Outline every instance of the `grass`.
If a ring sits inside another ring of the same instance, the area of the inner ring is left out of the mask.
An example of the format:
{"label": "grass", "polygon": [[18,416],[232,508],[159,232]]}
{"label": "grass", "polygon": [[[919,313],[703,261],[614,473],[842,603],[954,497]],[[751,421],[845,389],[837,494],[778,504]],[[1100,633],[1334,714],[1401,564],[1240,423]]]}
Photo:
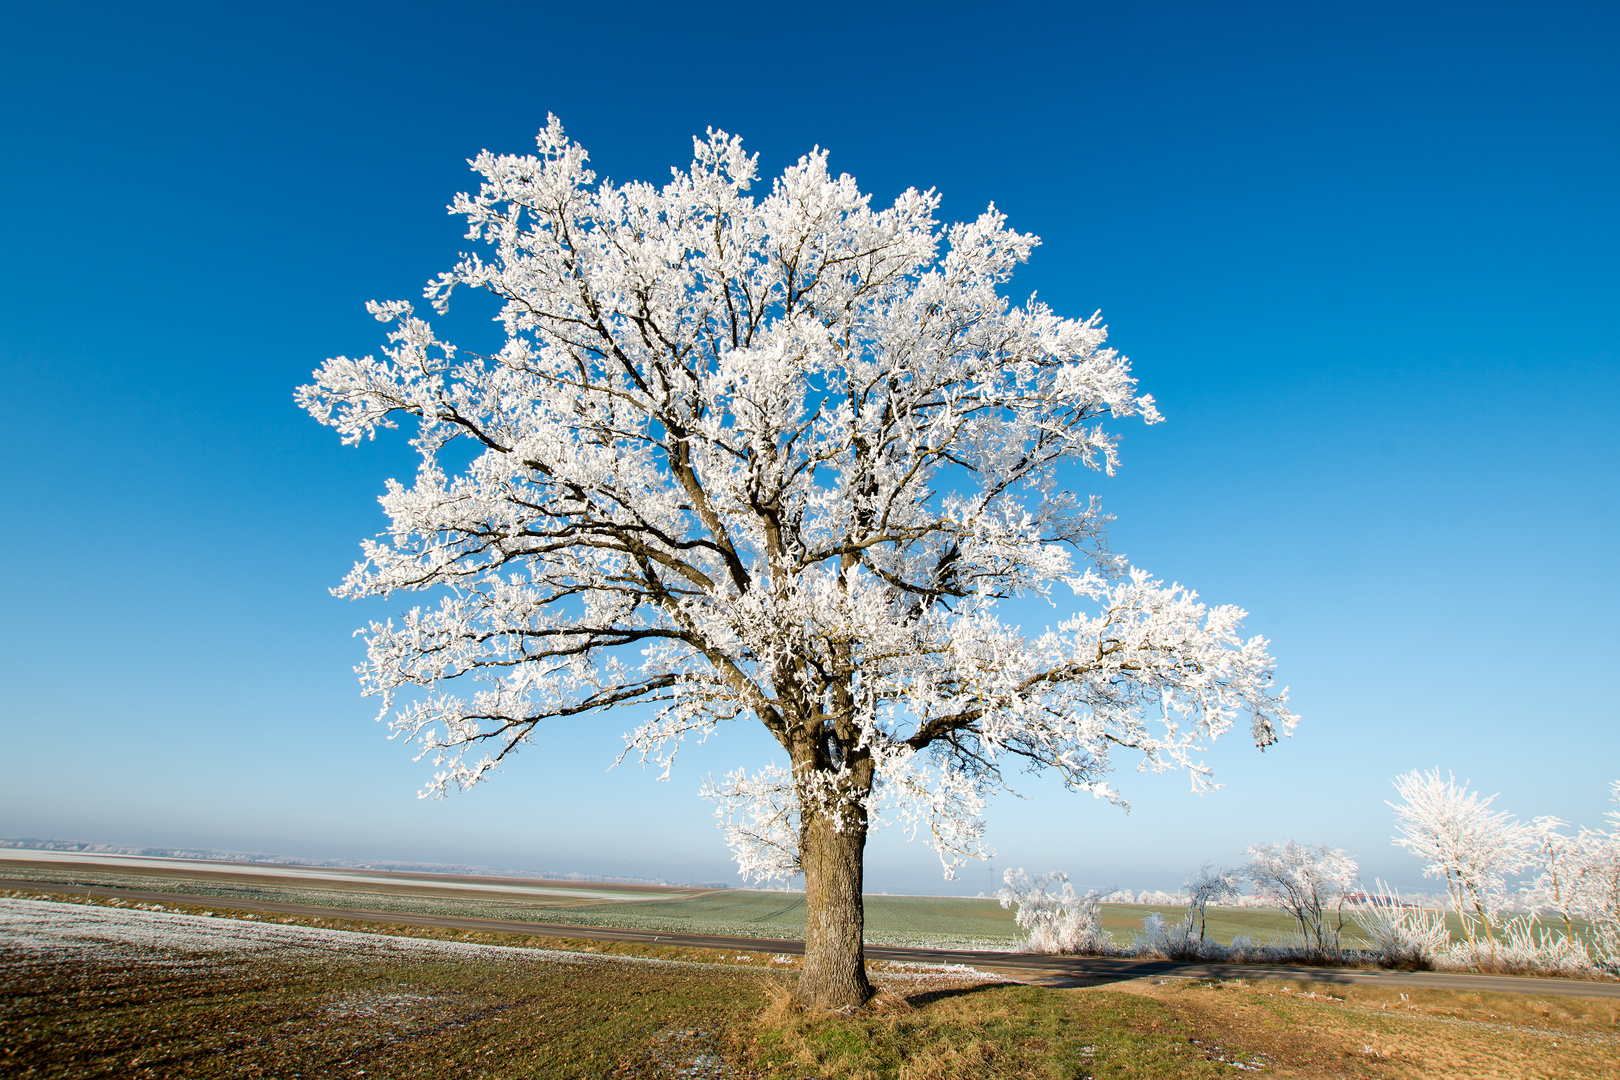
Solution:
{"label": "grass", "polygon": [[287,926],[295,926],[431,940],[543,950],[556,950],[608,957],[621,956],[753,969],[796,969],[801,962],[799,957],[762,951],[710,949],[654,942],[625,942],[562,938],[496,932],[257,912],[220,905],[166,904],[137,904],[115,899],[66,897],[26,890],[0,890],[0,897],[119,909],[148,910]]}
{"label": "grass", "polygon": [[852,1017],[813,1017],[796,1008],[783,987],[776,990],[756,1026],[751,1059],[766,1077],[783,1078],[811,1075],[867,1080],[905,1077],[909,1080],[967,1080],[971,1078],[1065,1078],[1081,1076],[1209,1077],[1226,1075],[1227,1064],[1212,1059],[1184,1038],[1164,1004],[1142,995],[1118,991],[1057,991],[1025,986],[985,986],[962,991],[881,998],[876,1006]]}
{"label": "grass", "polygon": [[[281,884],[273,880],[219,875],[132,872],[128,870],[0,866],[0,876],[187,894],[201,899],[270,901],[375,911],[504,919],[675,932],[710,933],[799,939],[804,933],[805,910],[803,893],[753,890],[668,890],[681,895],[671,898],[642,899],[643,894],[622,889],[623,899],[522,898],[482,894],[460,895],[448,890],[386,889],[328,881]],[[976,941],[1011,946],[1017,939],[1012,916],[993,900],[940,897],[867,896],[867,928],[871,940],[894,944],[961,943]],[[615,886],[592,883],[591,890],[613,894]]]}
{"label": "grass", "polygon": [[750,1059],[761,1075],[778,1080],[809,1075],[865,1080],[966,1080],[970,1078],[1151,1078],[1229,1076],[1236,1070],[1305,1077],[1417,1077],[1611,1078],[1620,1049],[1620,1004],[1610,1000],[1426,991],[1405,993],[1377,988],[1170,980],[1062,992],[1026,986],[993,986],[880,1000],[875,1007],[852,1017],[807,1016],[779,989],[756,1023]]}

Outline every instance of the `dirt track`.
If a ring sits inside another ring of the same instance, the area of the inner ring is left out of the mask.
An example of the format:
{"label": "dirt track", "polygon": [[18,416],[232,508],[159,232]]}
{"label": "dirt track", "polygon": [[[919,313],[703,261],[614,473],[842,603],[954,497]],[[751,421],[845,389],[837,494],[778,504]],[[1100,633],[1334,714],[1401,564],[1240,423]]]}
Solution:
{"label": "dirt track", "polygon": [[[962,964],[1007,975],[1020,981],[1055,987],[1076,987],[1147,978],[1217,978],[1398,986],[1524,994],[1620,998],[1620,982],[1443,973],[1199,963],[908,948],[867,945],[868,959],[908,962]],[[672,933],[495,919],[368,911],[291,903],[221,898],[220,903],[234,909],[272,914],[573,939],[658,943],[700,948],[802,954],[803,942],[783,939]],[[7,879],[4,884],[40,893],[186,906],[206,905],[210,898],[191,894]]]}

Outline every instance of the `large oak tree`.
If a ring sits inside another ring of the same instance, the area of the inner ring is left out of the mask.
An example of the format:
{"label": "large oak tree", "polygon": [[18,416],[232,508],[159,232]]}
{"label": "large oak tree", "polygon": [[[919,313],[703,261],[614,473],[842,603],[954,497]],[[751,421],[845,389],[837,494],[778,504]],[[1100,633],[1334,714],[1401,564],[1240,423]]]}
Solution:
{"label": "large oak tree", "polygon": [[[485,252],[469,254],[425,290],[440,313],[460,285],[497,296],[505,344],[490,356],[458,351],[402,301],[370,305],[393,328],[383,357],[329,359],[298,400],[351,444],[409,416],[422,462],[412,485],[390,482],[382,501],[392,522],[338,591],[349,598],[433,590],[439,602],[369,628],[364,685],[439,765],[430,792],[468,786],[548,728],[622,705],[643,710],[629,749],[665,762],[683,736],[752,716],[779,742],[792,769],[731,775],[718,789],[745,872],[804,874],[808,917],[802,996],[824,1008],[859,1004],[871,995],[862,958],[862,850],[882,806],[931,840],[948,867],[979,852],[984,794],[1010,762],[1054,770],[1071,786],[1118,799],[1105,779],[1116,747],[1207,782],[1197,752],[1244,714],[1262,747],[1293,725],[1263,640],[1238,637],[1242,610],[1207,606],[1105,551],[1099,505],[1065,490],[1063,470],[1116,468],[1115,420],[1159,417],[1097,319],[1063,319],[1036,301],[1013,306],[1000,291],[1037,240],[1010,230],[993,207],[972,223],[938,226],[934,193],[909,190],[881,210],[815,151],[784,171],[762,198],[749,195],[757,162],[722,132],[695,141],[695,161],[663,186],[600,183],[553,117],[532,156],[479,155],[482,190],[453,202]],[[1077,597],[1075,615],[1035,636],[1000,620],[997,601],[1058,590]]]}

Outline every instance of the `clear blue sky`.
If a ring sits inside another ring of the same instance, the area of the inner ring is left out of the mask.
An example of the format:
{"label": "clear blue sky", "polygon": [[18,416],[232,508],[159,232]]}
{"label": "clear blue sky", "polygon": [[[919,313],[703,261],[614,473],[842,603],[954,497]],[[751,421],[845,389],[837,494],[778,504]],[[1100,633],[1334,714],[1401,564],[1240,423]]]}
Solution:
{"label": "clear blue sky", "polygon": [[[975,893],[1009,864],[1134,888],[1172,886],[1201,861],[1236,862],[1246,844],[1289,837],[1347,847],[1371,874],[1418,885],[1417,864],[1390,847],[1389,778],[1414,767],[1449,767],[1515,811],[1598,824],[1620,764],[1617,478],[1620,466],[1620,9],[1608,4],[1421,4],[709,5],[690,15],[671,5],[95,5],[11,5],[0,41],[0,369],[5,377],[0,693],[0,835],[259,850],[323,857],[418,859],[695,880],[728,878],[730,861],[696,791],[702,774],[760,762],[770,748],[752,729],[725,732],[659,785],[633,767],[605,773],[630,722],[610,720],[526,750],[484,789],[442,804],[414,799],[426,769],[385,737],[353,681],[354,626],[391,610],[327,596],[382,518],[374,500],[385,478],[410,469],[402,438],[350,450],[294,408],[290,393],[325,356],[375,351],[381,330],[361,309],[368,298],[409,298],[462,247],[444,208],[477,150],[524,151],[551,110],[614,179],[663,178],[707,124],[743,134],[769,174],[818,143],[882,201],[909,185],[940,188],[949,218],[972,217],[991,199],[1045,243],[1017,282],[1073,316],[1100,309],[1169,422],[1127,431],[1120,477],[1082,479],[1119,517],[1114,544],[1142,566],[1252,611],[1305,718],[1295,738],[1261,756],[1237,737],[1210,756],[1227,787],[1195,800],[1182,779],[1120,774],[1133,814],[1034,781],[993,808],[994,867],[970,869],[960,887]],[[876,842],[868,880],[878,890],[943,889],[926,849]]]}

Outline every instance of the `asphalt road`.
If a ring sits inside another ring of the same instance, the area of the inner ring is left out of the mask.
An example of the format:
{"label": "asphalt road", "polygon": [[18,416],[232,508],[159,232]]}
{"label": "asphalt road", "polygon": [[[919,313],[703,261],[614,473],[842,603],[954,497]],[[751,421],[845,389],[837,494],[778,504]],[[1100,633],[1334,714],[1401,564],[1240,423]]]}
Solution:
{"label": "asphalt road", "polygon": [[[1620,982],[1427,972],[1404,972],[1341,968],[1199,963],[913,948],[867,945],[867,959],[904,962],[962,964],[1029,983],[1055,987],[1082,987],[1143,978],[1214,978],[1370,985],[1521,994],[1620,998]],[[371,911],[223,897],[219,907],[260,913],[573,939],[652,943],[721,950],[802,954],[804,942],[783,939],[671,933],[510,920]],[[208,897],[193,894],[6,879],[0,885],[42,893],[172,905],[207,906]]]}

